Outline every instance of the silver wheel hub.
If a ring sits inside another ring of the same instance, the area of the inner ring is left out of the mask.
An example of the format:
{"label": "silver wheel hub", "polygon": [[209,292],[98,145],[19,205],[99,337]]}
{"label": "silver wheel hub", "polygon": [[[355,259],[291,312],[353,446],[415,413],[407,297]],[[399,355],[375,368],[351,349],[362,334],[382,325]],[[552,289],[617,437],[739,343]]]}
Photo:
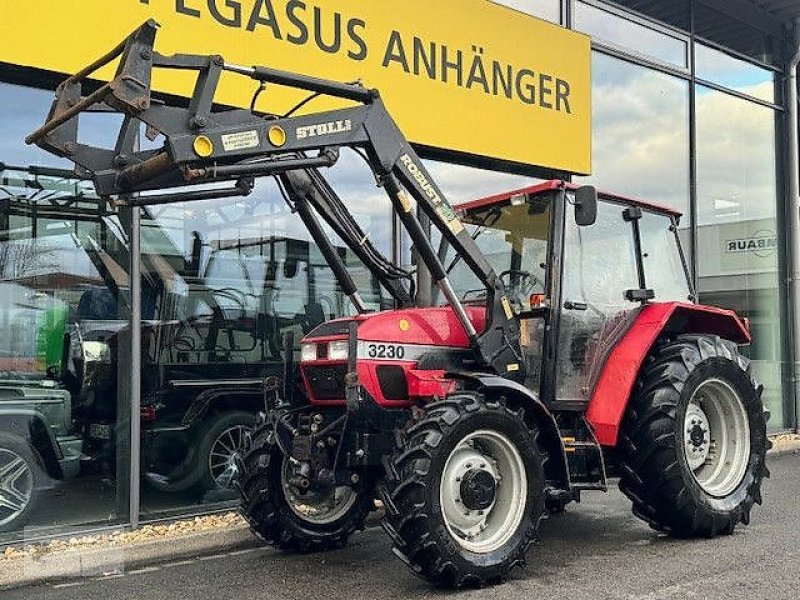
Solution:
{"label": "silver wheel hub", "polygon": [[693,394],[687,407],[683,428],[684,452],[689,467],[695,480],[707,494],[717,497],[723,497],[734,491],[742,481],[746,473],[750,454],[750,431],[747,413],[740,397],[730,384],[719,379],[709,379],[700,384]]}
{"label": "silver wheel hub", "polygon": [[297,478],[298,466],[302,471],[302,464],[298,463],[292,459],[284,459],[283,464],[281,481],[285,498],[289,507],[295,515],[310,523],[321,525],[332,523],[345,516],[357,501],[358,497],[356,490],[349,486],[330,487],[326,490],[315,490],[301,487],[292,482]]}
{"label": "silver wheel hub", "polygon": [[451,453],[446,462],[440,489],[440,502],[443,518],[448,531],[455,541],[464,548],[475,553],[489,553],[501,547],[516,533],[524,515],[527,498],[527,478],[523,460],[515,445],[504,434],[489,430],[480,430],[465,436]]}
{"label": "silver wheel hub", "polygon": [[711,442],[708,420],[705,414],[699,404],[691,403],[688,407],[685,422],[685,446],[687,459],[692,470],[694,471],[704,464],[708,456]]}
{"label": "silver wheel hub", "polygon": [[24,511],[30,502],[33,492],[34,480],[30,467],[24,458],[9,448],[0,448],[0,525],[4,525],[13,521]]}
{"label": "silver wheel hub", "polygon": [[243,425],[237,425],[224,430],[212,444],[208,459],[208,468],[213,479],[220,488],[228,489],[232,487],[233,482],[238,476],[238,470],[237,459],[246,451],[248,443],[248,436],[252,429]]}

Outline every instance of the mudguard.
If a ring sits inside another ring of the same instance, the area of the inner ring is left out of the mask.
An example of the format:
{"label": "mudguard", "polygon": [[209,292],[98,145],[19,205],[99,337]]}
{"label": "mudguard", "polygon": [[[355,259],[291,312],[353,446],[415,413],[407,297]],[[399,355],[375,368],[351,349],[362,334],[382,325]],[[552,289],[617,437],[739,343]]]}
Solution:
{"label": "mudguard", "polygon": [[640,369],[657,338],[664,334],[672,335],[690,333],[716,335],[739,344],[748,344],[752,339],[741,319],[732,311],[714,307],[678,302],[648,304],[643,308],[626,333],[609,355],[594,387],[588,406],[586,416],[600,444],[604,446],[616,446],[620,425]]}
{"label": "mudguard", "polygon": [[546,450],[548,458],[545,467],[548,480],[556,482],[564,489],[570,489],[571,485],[568,465],[563,441],[557,424],[553,415],[539,398],[537,394],[520,384],[508,379],[493,374],[473,373],[448,373],[446,377],[469,382],[476,386],[479,390],[489,392],[495,397],[500,396],[516,401],[521,408],[525,409],[527,418],[535,418],[540,433],[539,442]]}
{"label": "mudguard", "polygon": [[60,480],[65,478],[58,460],[64,457],[52,429],[48,427],[46,419],[42,413],[34,409],[26,408],[18,408],[6,409],[0,408],[0,431],[7,431],[25,439],[37,453],[40,460],[47,473],[51,478]]}

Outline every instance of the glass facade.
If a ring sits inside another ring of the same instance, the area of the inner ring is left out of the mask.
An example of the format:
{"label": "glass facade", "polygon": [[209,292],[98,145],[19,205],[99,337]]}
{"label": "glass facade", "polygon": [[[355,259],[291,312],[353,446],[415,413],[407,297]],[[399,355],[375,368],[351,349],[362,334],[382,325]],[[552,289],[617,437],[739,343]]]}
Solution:
{"label": "glass facade", "polygon": [[[143,208],[137,233],[131,212],[97,199],[90,185],[69,177],[71,165],[20,141],[43,120],[53,95],[51,90],[0,82],[0,241],[0,541],[51,535],[67,526],[94,527],[129,522],[132,494],[141,498],[135,518],[150,519],[220,508],[232,501],[230,459],[261,407],[263,378],[279,371],[285,352],[284,333],[295,332],[295,340],[324,320],[351,313],[350,306],[304,227],[272,180],[262,180],[248,198],[200,201]],[[659,4],[659,24],[621,6],[645,10],[652,2],[625,0],[614,5],[596,0],[501,0],[499,4],[589,33],[593,38],[593,175],[576,179],[612,192],[674,207],[683,213],[679,231],[700,302],[732,308],[750,319],[755,342],[748,350],[776,431],[796,427],[789,406],[795,392],[781,381],[788,359],[781,309],[781,232],[783,115],[775,39],[752,31],[733,48],[721,47],[706,10],[688,1]],[[394,240],[389,205],[359,156],[345,151],[329,178],[377,249],[407,265],[412,261],[407,239]],[[620,272],[608,277],[606,256],[580,256],[581,235],[597,235],[609,243],[609,254],[629,257],[614,241],[620,214],[601,205],[597,228],[567,228],[567,246],[582,266],[582,279],[564,279],[569,294],[610,310],[620,299],[606,295],[605,282],[636,278],[630,260],[618,261]],[[690,291],[676,284],[683,267],[670,242],[674,233],[666,219],[649,214],[641,223],[648,281],[660,299],[685,299]],[[426,160],[429,169],[453,204],[536,183],[532,178]],[[345,246],[336,242],[369,307],[390,307],[390,300]],[[131,337],[135,330],[141,338],[141,414],[131,415]],[[142,321],[131,322],[131,238],[138,234]],[[108,116],[93,115],[87,129],[92,142],[110,144]],[[585,383],[574,372],[558,374],[563,397],[577,397]],[[580,343],[580,329],[564,321],[563,353]],[[131,457],[131,416],[141,424],[140,456]],[[455,263],[454,284],[466,294],[474,282]],[[536,263],[546,239],[524,246],[522,256]],[[130,490],[130,467],[138,459],[142,476],[138,489]],[[0,66],[0,80],[20,82],[20,74]],[[503,248],[509,241],[489,236],[482,243]]]}
{"label": "glass facade", "polygon": [[[299,339],[324,321],[354,313],[317,247],[272,180],[264,179],[252,195],[240,200],[221,199],[143,208],[141,228],[142,277],[142,415],[142,483],[141,494],[143,515],[151,517],[185,511],[188,505],[206,506],[239,497],[231,487],[232,453],[239,449],[263,404],[262,382],[269,376],[282,374],[285,333],[292,331],[299,360]],[[329,173],[330,179],[376,247],[385,254],[390,254],[391,229],[388,203],[374,201],[378,191],[361,158],[345,150],[339,164]],[[368,309],[389,308],[390,299],[341,241],[338,245]]]}
{"label": "glass facade", "polygon": [[[0,112],[1,144],[5,162],[0,178],[0,426],[0,540],[9,535],[40,536],[66,525],[107,524],[128,520],[130,369],[129,338],[125,334],[130,314],[129,249],[130,213],[116,212],[94,195],[91,186],[70,178],[56,168],[67,165],[20,143],[23,134],[41,118],[51,102],[51,92],[0,84],[2,103],[20,110]],[[103,120],[89,126],[89,137],[98,143],[103,135]]]}

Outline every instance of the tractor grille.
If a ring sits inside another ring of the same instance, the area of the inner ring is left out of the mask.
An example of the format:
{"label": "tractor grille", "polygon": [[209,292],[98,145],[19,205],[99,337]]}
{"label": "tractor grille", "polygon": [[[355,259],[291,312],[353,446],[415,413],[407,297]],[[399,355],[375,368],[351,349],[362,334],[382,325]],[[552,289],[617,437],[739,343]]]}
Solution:
{"label": "tractor grille", "polygon": [[402,367],[394,365],[381,365],[376,368],[376,372],[381,391],[386,399],[396,401],[409,399],[408,388],[405,372]]}
{"label": "tractor grille", "polygon": [[318,400],[341,400],[345,399],[345,378],[347,371],[347,364],[340,364],[342,365],[305,366],[304,369],[310,389],[311,395]]}

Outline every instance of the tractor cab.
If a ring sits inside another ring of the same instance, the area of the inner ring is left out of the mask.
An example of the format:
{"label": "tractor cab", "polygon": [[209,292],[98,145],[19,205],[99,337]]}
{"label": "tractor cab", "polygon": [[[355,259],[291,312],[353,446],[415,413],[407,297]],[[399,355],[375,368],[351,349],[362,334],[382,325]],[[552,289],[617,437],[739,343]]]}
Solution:
{"label": "tractor cab", "polygon": [[[607,354],[625,332],[646,302],[692,302],[691,281],[678,234],[680,213],[670,208],[593,190],[558,181],[549,181],[533,186],[464,203],[456,207],[480,249],[504,283],[511,305],[520,321],[520,342],[527,372],[525,386],[540,393],[542,399],[551,406],[584,410]],[[480,303],[485,291],[462,259],[448,250],[445,265],[456,292],[466,304]]]}

